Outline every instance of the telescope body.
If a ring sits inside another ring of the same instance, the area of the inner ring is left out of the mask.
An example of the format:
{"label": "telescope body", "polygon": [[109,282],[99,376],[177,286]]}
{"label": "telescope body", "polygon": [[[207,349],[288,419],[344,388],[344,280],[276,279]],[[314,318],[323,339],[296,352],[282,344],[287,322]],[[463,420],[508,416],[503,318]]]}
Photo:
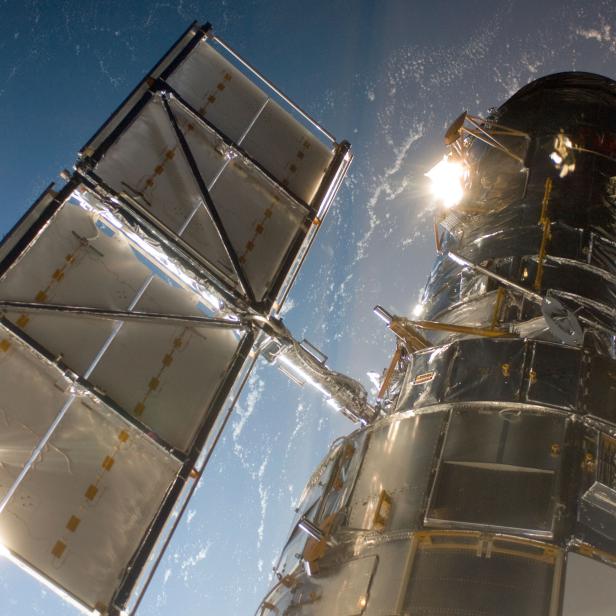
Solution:
{"label": "telescope body", "polygon": [[[547,616],[600,613],[604,582],[616,560],[616,319],[616,82],[587,73],[563,73],[541,78],[522,89],[471,131],[460,133],[455,151],[466,167],[465,197],[440,220],[438,255],[422,298],[421,338],[404,334],[418,330],[413,321],[391,317],[390,327],[403,342],[387,376],[381,418],[335,444],[307,486],[277,569],[278,581],[261,606],[258,614],[401,616]],[[322,533],[302,531],[306,521]]]}

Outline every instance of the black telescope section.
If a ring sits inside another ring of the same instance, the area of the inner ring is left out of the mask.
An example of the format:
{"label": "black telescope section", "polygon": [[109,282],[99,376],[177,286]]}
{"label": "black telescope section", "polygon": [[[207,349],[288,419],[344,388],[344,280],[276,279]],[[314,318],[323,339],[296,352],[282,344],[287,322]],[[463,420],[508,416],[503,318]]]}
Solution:
{"label": "black telescope section", "polygon": [[[523,88],[493,114],[494,122],[528,133],[528,139],[516,137],[499,138],[513,152],[522,156],[527,164],[521,165],[510,156],[479,141],[470,146],[471,180],[468,195],[462,205],[472,211],[445,241],[443,252],[451,250],[476,263],[489,262],[491,270],[531,289],[536,282],[539,292],[567,298],[577,310],[583,305],[580,316],[590,318],[609,329],[614,329],[614,310],[616,294],[616,242],[616,83],[606,78],[585,73],[562,73],[540,79]],[[437,263],[425,290],[426,318],[439,318],[457,304],[476,297],[483,283],[491,290],[498,286],[492,281],[486,281],[443,256]],[[555,150],[555,141],[561,137],[572,144],[568,153],[574,168],[563,176],[550,156]],[[544,233],[539,221],[543,211],[549,222],[549,234],[541,276],[537,274],[538,260]],[[538,314],[539,306],[526,304],[517,307],[519,319]],[[544,206],[547,179],[553,186]],[[601,344],[610,346],[605,338]]]}

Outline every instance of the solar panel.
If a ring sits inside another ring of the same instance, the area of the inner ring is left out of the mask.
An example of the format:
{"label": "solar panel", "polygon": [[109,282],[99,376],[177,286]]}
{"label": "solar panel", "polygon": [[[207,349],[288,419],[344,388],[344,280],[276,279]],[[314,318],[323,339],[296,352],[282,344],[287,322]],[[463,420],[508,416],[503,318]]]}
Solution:
{"label": "solar panel", "polygon": [[84,148],[78,169],[121,200],[130,201],[149,222],[172,238],[182,237],[191,253],[229,294],[259,308],[270,308],[302,243],[326,203],[327,194],[347,149],[323,143],[317,134],[277,102],[213,47],[215,38],[197,31],[170,63],[164,63],[112,117],[101,134],[94,137]]}
{"label": "solar panel", "polygon": [[266,334],[260,324],[278,311],[351,160],[348,144],[337,145],[290,101],[254,71],[208,28],[192,26],[81,151],[75,174],[58,194],[49,188],[0,245],[0,493],[0,542],[9,556],[87,611],[116,614],[136,604],[176,524],[169,517],[186,505]]}
{"label": "solar panel", "polygon": [[5,547],[89,608],[105,613],[121,576],[143,539],[144,532],[152,522],[181,469],[181,462],[171,456],[132,424],[101,401],[82,392],[56,363],[33,351],[32,347],[3,324],[0,329],[2,349],[0,383],[2,390],[2,412],[0,489],[3,496],[27,460],[30,453],[62,409],[66,411],[41,455],[12,495],[0,518],[0,532]]}

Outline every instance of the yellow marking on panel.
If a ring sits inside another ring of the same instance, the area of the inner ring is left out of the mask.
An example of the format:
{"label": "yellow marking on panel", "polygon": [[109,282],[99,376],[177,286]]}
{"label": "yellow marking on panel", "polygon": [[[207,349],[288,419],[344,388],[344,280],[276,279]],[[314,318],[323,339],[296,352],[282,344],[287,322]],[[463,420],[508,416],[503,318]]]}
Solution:
{"label": "yellow marking on panel", "polygon": [[286,575],[280,579],[280,583],[284,586],[288,588],[292,588],[297,585],[297,581],[295,579],[292,575]]}
{"label": "yellow marking on panel", "polygon": [[37,301],[45,301],[47,298],[49,290],[56,284],[60,282],[65,276],[66,269],[71,265],[75,264],[78,253],[85,248],[89,244],[80,242],[80,244],[75,249],[73,253],[70,253],[65,256],[65,262],[61,267],[56,269],[52,274],[51,279],[46,288],[37,294]]}
{"label": "yellow marking on panel", "polygon": [[[264,228],[264,223],[272,216],[272,212],[271,208],[267,208],[263,215],[263,219],[256,223],[255,230],[252,239],[246,243],[244,253],[238,256],[239,263],[243,265],[246,263],[248,253],[254,250],[254,243],[258,236],[263,234]],[[302,143],[301,149],[296,152],[296,161],[288,164],[289,176],[297,172],[299,163],[305,158],[305,151],[309,150],[311,146],[311,142],[305,138]],[[280,179],[281,186],[288,187],[290,178],[288,177]],[[273,195],[273,205],[281,200],[278,195]],[[219,83],[216,87],[220,90],[224,89],[224,84]],[[209,102],[213,102],[216,98],[211,96],[210,99],[214,98]],[[200,111],[204,112],[204,107]],[[226,74],[224,79],[227,79]]]}
{"label": "yellow marking on panel", "polygon": [[573,546],[573,551],[585,556],[613,565],[616,564],[616,554],[605,551],[586,543],[581,543]]}
{"label": "yellow marking on panel", "polygon": [[595,466],[595,460],[594,456],[591,452],[587,452],[584,456],[582,467],[589,471],[593,471]]}
{"label": "yellow marking on panel", "polygon": [[399,345],[396,349],[384,376],[381,386],[377,395],[377,400],[382,400],[386,393],[388,389],[394,374],[399,365],[400,360],[402,356],[402,349]]}
{"label": "yellow marking on panel", "polygon": [[430,381],[434,378],[435,374],[434,370],[429,372],[423,373],[416,376],[413,382],[414,385],[417,385],[426,383]]}
{"label": "yellow marking on panel", "polygon": [[67,529],[71,532],[75,532],[77,529],[80,523],[80,518],[74,515],[72,515],[69,520],[66,526]]}
{"label": "yellow marking on panel", "polygon": [[[129,435],[127,431],[123,430],[118,433],[118,438],[119,442],[113,447],[111,452],[103,460],[101,467],[94,480],[88,487],[84,494],[84,499],[91,501],[95,499],[99,492],[99,485],[106,475],[106,472],[110,471],[117,458],[116,458],[122,447],[129,439]],[[78,515],[72,514],[65,526],[63,536],[56,543],[52,551],[53,555],[58,559],[62,556],[70,539],[70,533],[75,533],[80,525],[83,518],[88,514],[89,508],[83,500],[77,511]],[[106,610],[106,607],[100,608]]]}
{"label": "yellow marking on panel", "polygon": [[503,302],[505,298],[505,291],[503,287],[499,287],[496,293],[495,303],[492,316],[491,327],[492,329],[496,329],[499,322],[500,315]]}
{"label": "yellow marking on panel", "polygon": [[95,606],[95,610],[99,612],[102,615],[107,614],[108,610],[108,606],[105,603],[101,602],[96,602]]}
{"label": "yellow marking on panel", "polygon": [[[80,242],[73,253],[67,254],[64,258],[65,263],[59,268],[55,269],[51,275],[50,281],[45,288],[37,292],[35,296],[35,301],[41,303],[46,302],[48,298],[50,289],[52,289],[54,285],[59,283],[65,276],[65,272],[67,268],[75,263],[77,254],[87,246],[87,242]],[[17,319],[16,324],[22,329],[26,327],[30,321],[30,316],[23,314]]]}
{"label": "yellow marking on panel", "polygon": [[51,551],[52,555],[59,560],[62,556],[66,548],[66,544],[62,541],[58,540],[53,547]]}
{"label": "yellow marking on panel", "polygon": [[534,290],[541,290],[542,281],[544,269],[544,263],[547,251],[548,244],[551,239],[551,222],[548,216],[548,209],[552,188],[552,179],[548,177],[545,182],[541,213],[538,223],[542,228],[542,238],[538,258],[536,274],[533,286]]}
{"label": "yellow marking on panel", "polygon": [[0,349],[1,351],[6,352],[10,349],[11,345],[11,344],[8,340],[4,339],[0,340]]}
{"label": "yellow marking on panel", "polygon": [[372,528],[377,531],[381,532],[384,531],[391,512],[391,508],[392,500],[390,495],[384,490],[381,491],[372,522]]}
{"label": "yellow marking on panel", "polygon": [[[166,150],[162,156],[162,160],[155,166],[151,174],[143,180],[144,184],[142,192],[144,192],[148,189],[153,187],[155,183],[156,177],[162,175],[165,170],[165,165],[174,159],[177,152],[178,145]],[[191,132],[195,127],[188,121],[185,126],[185,132]]]}
{"label": "yellow marking on panel", "polygon": [[[240,264],[245,264],[246,260],[247,254],[253,250],[255,246],[255,242],[258,236],[263,234],[265,224],[272,216],[273,212],[272,207],[280,202],[280,196],[275,193],[272,197],[272,204],[264,212],[261,220],[256,222],[253,237],[247,242],[243,254],[239,255],[239,260]],[[297,152],[297,159],[296,163],[290,163],[288,168],[289,170],[289,175],[291,175],[298,171],[298,165],[305,155],[301,150]],[[290,177],[285,177],[280,182],[283,186],[288,187]],[[309,149],[310,145],[309,141],[304,141],[303,146],[304,149]]]}
{"label": "yellow marking on panel", "polygon": [[170,366],[172,365],[174,359],[173,354],[179,349],[181,349],[184,343],[183,338],[186,334],[188,330],[184,329],[179,337],[173,338],[172,347],[163,357],[161,361],[162,365],[157,374],[151,378],[148,384],[148,388],[133,410],[134,415],[141,415],[145,409],[147,401],[152,392],[158,389],[160,385],[163,372]]}
{"label": "yellow marking on panel", "polygon": [[22,314],[17,320],[16,322],[19,327],[22,328],[26,327],[30,319],[27,315]]}

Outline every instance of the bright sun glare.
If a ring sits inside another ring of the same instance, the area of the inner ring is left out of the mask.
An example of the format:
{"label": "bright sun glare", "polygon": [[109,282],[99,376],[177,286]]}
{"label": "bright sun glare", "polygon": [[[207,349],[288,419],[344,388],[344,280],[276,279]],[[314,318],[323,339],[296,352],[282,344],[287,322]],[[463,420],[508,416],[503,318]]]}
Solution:
{"label": "bright sun glare", "polygon": [[435,196],[442,204],[446,208],[450,208],[458,204],[462,199],[464,193],[463,184],[463,180],[466,170],[463,162],[452,160],[446,156],[429,171],[425,175],[432,181],[432,191]]}

